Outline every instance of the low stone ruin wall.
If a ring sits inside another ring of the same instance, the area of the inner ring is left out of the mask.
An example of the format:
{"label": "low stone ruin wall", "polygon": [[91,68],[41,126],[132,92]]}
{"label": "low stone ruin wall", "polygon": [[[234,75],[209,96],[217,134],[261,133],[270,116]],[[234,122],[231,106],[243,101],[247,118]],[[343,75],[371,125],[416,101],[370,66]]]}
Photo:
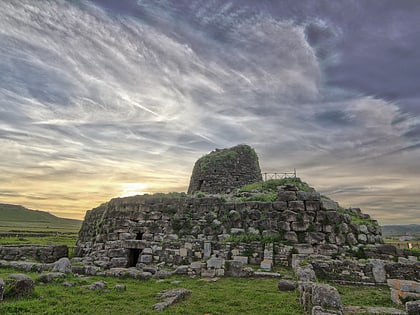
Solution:
{"label": "low stone ruin wall", "polygon": [[343,283],[362,285],[386,284],[387,279],[394,279],[409,280],[420,279],[420,261],[408,261],[402,263],[372,259],[366,261],[348,260],[316,260],[310,259],[309,262],[312,266],[318,279],[327,279],[334,282]]}
{"label": "low stone ruin wall", "polygon": [[380,227],[353,224],[348,214],[340,213],[336,202],[323,198],[316,192],[278,190],[277,201],[271,202],[246,201],[242,202],[227,202],[221,197],[198,197],[139,196],[113,200],[99,207],[87,212],[79,237],[74,256],[87,258],[98,266],[119,267],[129,267],[138,264],[155,264],[163,262],[173,265],[186,264],[216,256],[226,259],[242,259],[250,264],[259,264],[266,259],[275,264],[287,265],[291,251],[313,254],[332,255],[340,253],[345,247],[349,248],[360,244],[376,244],[382,242]]}
{"label": "low stone ruin wall", "polygon": [[65,245],[50,245],[46,246],[30,245],[4,245],[0,247],[0,260],[13,261],[18,261],[33,260],[41,262],[48,263],[54,262],[63,257],[68,257],[68,247]]}

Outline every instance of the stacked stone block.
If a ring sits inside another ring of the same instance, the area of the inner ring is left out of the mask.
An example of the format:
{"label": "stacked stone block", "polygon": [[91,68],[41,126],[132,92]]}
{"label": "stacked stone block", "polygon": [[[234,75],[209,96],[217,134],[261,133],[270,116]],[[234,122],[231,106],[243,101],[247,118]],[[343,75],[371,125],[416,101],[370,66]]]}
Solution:
{"label": "stacked stone block", "polygon": [[[337,202],[321,197],[316,191],[298,191],[293,187],[280,187],[278,193],[278,199],[273,202],[245,201],[225,201],[223,197],[213,196],[201,198],[183,195],[175,197],[162,195],[154,196],[140,196],[114,199],[88,212],[80,232],[75,255],[87,258],[98,266],[109,267],[120,267],[166,263],[170,265],[180,265],[208,259],[214,255],[229,260],[236,259],[246,260],[249,264],[260,265],[265,258],[273,264],[288,265],[292,251],[308,255],[318,254],[332,256],[340,253],[347,249],[360,245],[382,243],[380,227],[352,224],[349,214],[339,212]],[[271,249],[267,248],[267,243],[273,243]]]}

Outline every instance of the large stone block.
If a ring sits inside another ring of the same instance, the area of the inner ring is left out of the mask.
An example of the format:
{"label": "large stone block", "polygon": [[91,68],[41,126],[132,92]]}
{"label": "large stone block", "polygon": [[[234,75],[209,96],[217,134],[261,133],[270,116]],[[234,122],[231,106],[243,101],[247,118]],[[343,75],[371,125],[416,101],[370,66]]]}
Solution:
{"label": "large stone block", "polygon": [[72,266],[70,260],[66,257],[62,258],[61,258],[53,264],[52,272],[58,272],[66,274],[72,272]]}
{"label": "large stone block", "polygon": [[400,305],[407,301],[411,301],[420,300],[420,282],[408,280],[392,279],[388,279],[387,282],[388,285],[391,289],[391,298],[393,302]]}
{"label": "large stone block", "polygon": [[298,241],[298,237],[296,233],[297,232],[291,231],[287,232],[286,232],[284,236],[285,240],[287,240],[291,242],[292,243],[297,243]]}
{"label": "large stone block", "polygon": [[310,244],[305,243],[303,244],[297,244],[293,245],[293,247],[298,254],[313,254],[314,252],[314,247]]}
{"label": "large stone block", "polygon": [[343,306],[340,295],[337,289],[329,285],[325,284],[318,284],[313,287],[312,304],[315,306],[321,306],[322,308],[336,310],[342,310]]}
{"label": "large stone block", "polygon": [[295,191],[289,191],[279,190],[278,193],[278,201],[293,201],[297,200],[297,196]]}
{"label": "large stone block", "polygon": [[325,198],[321,198],[321,208],[322,210],[333,211],[337,211],[338,209],[338,203],[330,199]]}
{"label": "large stone block", "polygon": [[5,281],[5,284],[7,293],[7,297],[22,297],[31,295],[34,291],[35,285],[33,280],[28,276],[24,274],[10,274]]}
{"label": "large stone block", "polygon": [[298,200],[307,201],[319,201],[320,199],[321,198],[319,193],[315,191],[306,192],[304,191],[299,191],[298,190],[297,195]]}
{"label": "large stone block", "polygon": [[292,222],[291,225],[291,230],[296,231],[307,231],[310,226],[310,222],[308,221],[304,221],[302,222]]}
{"label": "large stone block", "polygon": [[293,210],[294,211],[304,211],[305,209],[305,205],[303,201],[297,200],[295,201],[289,201],[288,204],[289,209]]}
{"label": "large stone block", "polygon": [[376,283],[384,283],[387,281],[387,277],[385,267],[385,261],[377,259],[371,259],[370,262],[372,266],[372,272]]}
{"label": "large stone block", "polygon": [[325,241],[325,234],[320,232],[309,232],[308,235],[308,243],[315,245],[316,244],[323,244]]}
{"label": "large stone block", "polygon": [[271,205],[273,205],[273,209],[279,211],[283,211],[287,209],[287,202],[283,201],[276,201]]}
{"label": "large stone block", "polygon": [[297,213],[293,211],[287,210],[283,212],[284,221],[288,222],[292,222],[297,221]]}
{"label": "large stone block", "polygon": [[279,291],[283,292],[284,291],[293,291],[297,288],[297,284],[295,281],[287,280],[279,280],[278,285],[278,287]]}
{"label": "large stone block", "polygon": [[305,201],[305,210],[308,211],[319,211],[320,209],[320,202],[318,201],[313,201],[307,200],[309,201]]}
{"label": "large stone block", "polygon": [[211,257],[211,258],[207,260],[207,268],[213,268],[217,269],[225,267],[224,266],[225,260],[223,258],[215,257]]}

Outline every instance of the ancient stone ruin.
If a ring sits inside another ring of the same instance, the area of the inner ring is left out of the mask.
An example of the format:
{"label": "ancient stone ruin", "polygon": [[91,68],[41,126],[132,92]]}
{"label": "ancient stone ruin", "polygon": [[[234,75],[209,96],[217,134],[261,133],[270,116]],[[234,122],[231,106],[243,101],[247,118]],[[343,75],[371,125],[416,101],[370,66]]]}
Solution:
{"label": "ancient stone ruin", "polygon": [[[257,155],[253,149],[245,145],[240,145],[233,148],[215,151],[198,160],[194,167],[188,194],[180,193],[147,195],[115,199],[87,212],[77,243],[76,255],[101,268],[120,267],[139,267],[161,264],[168,266],[188,265],[196,262],[209,261],[215,264],[200,273],[224,274],[224,261],[233,260],[270,270],[273,265],[291,265],[292,254],[338,256],[348,253],[359,244],[372,245],[382,243],[381,230],[377,223],[358,209],[343,209],[334,201],[322,196],[297,178],[263,184]],[[255,189],[238,189],[243,185],[255,183]]]}
{"label": "ancient stone ruin", "polygon": [[193,170],[188,190],[188,194],[192,194],[200,191],[213,194],[220,193],[229,193],[235,188],[240,188],[245,185],[257,182],[262,181],[262,177],[257,154],[249,145],[239,145],[229,149],[217,149],[209,154],[202,157],[196,162]]}

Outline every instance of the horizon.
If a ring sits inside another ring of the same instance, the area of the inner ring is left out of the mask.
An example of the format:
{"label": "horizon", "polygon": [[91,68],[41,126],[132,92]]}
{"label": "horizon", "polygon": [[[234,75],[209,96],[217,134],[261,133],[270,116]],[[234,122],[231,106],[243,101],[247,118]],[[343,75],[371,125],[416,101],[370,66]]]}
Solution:
{"label": "horizon", "polygon": [[261,1],[241,0],[204,2],[199,0],[161,1],[134,1],[99,0],[34,2],[29,0],[0,1],[0,142],[2,149],[0,160],[0,202],[21,205],[68,218],[83,219],[85,212],[115,197],[147,193],[186,192],[195,160],[217,148],[227,148],[243,142],[256,149],[263,172],[287,172],[296,168],[299,177],[320,192],[332,198],[344,207],[358,207],[382,224],[420,224],[420,195],[418,191],[420,137],[420,43],[417,39],[420,29],[420,2],[408,0],[373,0],[362,4],[358,1]]}

